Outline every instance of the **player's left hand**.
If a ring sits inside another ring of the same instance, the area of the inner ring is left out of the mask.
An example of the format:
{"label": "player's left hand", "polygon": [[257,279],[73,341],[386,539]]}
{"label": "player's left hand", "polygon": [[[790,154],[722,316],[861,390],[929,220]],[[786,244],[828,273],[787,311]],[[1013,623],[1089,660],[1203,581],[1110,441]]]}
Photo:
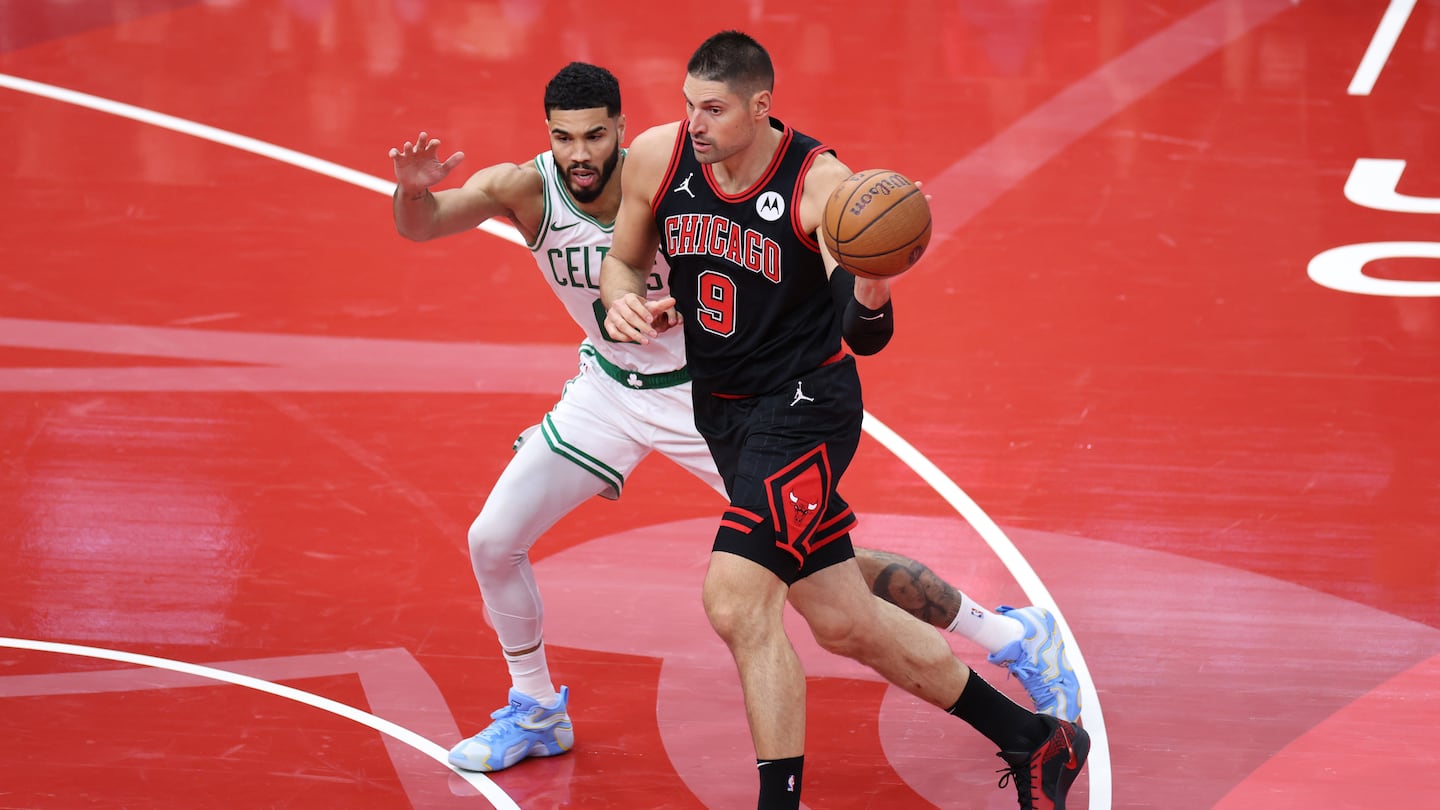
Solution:
{"label": "player's left hand", "polygon": [[604,324],[607,332],[611,338],[618,341],[645,344],[662,332],[679,323],[679,314],[674,312],[675,298],[669,297],[649,301],[634,293],[628,293],[613,302],[607,311]]}
{"label": "player's left hand", "polygon": [[398,186],[407,196],[430,187],[441,181],[464,160],[464,152],[456,152],[443,161],[438,160],[439,139],[432,138],[422,130],[414,143],[407,141],[400,147],[391,149],[388,154],[392,159]]}

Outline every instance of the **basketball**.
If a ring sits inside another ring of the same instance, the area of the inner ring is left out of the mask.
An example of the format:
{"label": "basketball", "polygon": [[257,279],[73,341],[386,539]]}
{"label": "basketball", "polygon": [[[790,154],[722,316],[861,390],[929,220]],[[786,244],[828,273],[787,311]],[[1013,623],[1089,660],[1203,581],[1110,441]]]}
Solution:
{"label": "basketball", "polygon": [[852,174],[837,187],[827,202],[822,230],[826,246],[841,267],[855,275],[868,278],[892,278],[909,269],[922,255],[931,238],[932,222],[928,202],[919,188],[901,173],[885,169],[872,169]]}

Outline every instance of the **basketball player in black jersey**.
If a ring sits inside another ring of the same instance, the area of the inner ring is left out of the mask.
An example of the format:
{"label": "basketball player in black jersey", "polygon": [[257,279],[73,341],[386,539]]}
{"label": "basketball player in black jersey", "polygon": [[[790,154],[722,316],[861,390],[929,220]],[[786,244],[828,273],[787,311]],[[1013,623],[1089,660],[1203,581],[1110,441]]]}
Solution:
{"label": "basketball player in black jersey", "polygon": [[[805,674],[781,624],[786,600],[803,616],[822,648],[863,662],[898,686],[970,723],[999,747],[1023,808],[1064,808],[1066,794],[1088,755],[1089,735],[1067,721],[1031,712],[1009,700],[956,658],[937,630],[869,594],[848,534],[856,519],[836,488],[858,445],[863,409],[857,369],[841,342],[862,355],[883,349],[894,329],[889,283],[841,274],[816,237],[826,199],[851,171],[820,143],[770,116],[774,71],[766,50],[746,34],[727,30],[708,39],[692,54],[684,81],[687,119],[650,129],[633,142],[622,173],[624,190],[611,249],[602,266],[601,289],[611,338],[644,343],[669,326],[668,309],[680,313],[692,378],[695,420],[716,461],[730,500],[718,528],[702,592],[707,615],[737,663],[760,774],[758,810],[793,810],[799,806],[803,771]],[[645,283],[657,246],[668,258],[672,298],[647,302]]]}

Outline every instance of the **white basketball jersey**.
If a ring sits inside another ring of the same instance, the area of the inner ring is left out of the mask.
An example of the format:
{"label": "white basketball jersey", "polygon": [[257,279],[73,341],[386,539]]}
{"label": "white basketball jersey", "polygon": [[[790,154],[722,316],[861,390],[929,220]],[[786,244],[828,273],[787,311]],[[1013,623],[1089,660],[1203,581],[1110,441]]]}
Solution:
{"label": "white basketball jersey", "polygon": [[[559,173],[551,152],[546,151],[533,160],[542,178],[545,190],[544,215],[534,243],[529,246],[544,278],[586,336],[584,341],[616,366],[643,374],[659,374],[677,370],[685,365],[683,329],[677,327],[662,333],[647,345],[611,341],[603,326],[605,312],[600,301],[599,279],[601,263],[611,244],[614,223],[603,223],[580,210]],[[647,298],[656,299],[668,296],[668,266],[659,255],[647,284]]]}

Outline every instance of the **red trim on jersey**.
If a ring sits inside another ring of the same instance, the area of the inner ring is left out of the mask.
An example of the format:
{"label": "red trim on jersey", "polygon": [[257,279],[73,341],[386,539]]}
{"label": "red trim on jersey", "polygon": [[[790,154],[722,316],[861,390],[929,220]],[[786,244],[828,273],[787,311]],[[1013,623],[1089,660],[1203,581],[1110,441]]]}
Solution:
{"label": "red trim on jersey", "polygon": [[785,125],[782,131],[782,139],[772,156],[771,161],[764,174],[753,184],[748,188],[735,195],[725,194],[719,187],[715,180],[712,169],[712,164],[702,164],[702,172],[713,193],[722,201],[728,203],[735,203],[743,201],[750,197],[764,187],[777,172],[783,160],[787,149],[793,138],[793,130],[789,125]]}
{"label": "red trim on jersey", "polygon": [[[849,355],[846,349],[843,347],[833,355],[821,362],[817,368],[827,366],[843,359]],[[740,400],[753,398],[755,395],[732,394],[720,392],[713,392],[708,395],[718,398],[728,400]]]}
{"label": "red trim on jersey", "polygon": [[652,216],[658,215],[658,208],[674,178],[682,152],[683,146],[687,141],[687,128],[684,122],[676,122],[679,124],[677,132],[676,142],[664,175],[651,202]]}
{"label": "red trim on jersey", "polygon": [[805,232],[801,220],[801,207],[800,202],[803,198],[804,185],[810,169],[818,155],[835,151],[824,144],[818,144],[806,157],[798,173],[790,214],[792,228],[798,239],[805,245],[818,253],[820,248],[818,243],[813,234]]}
{"label": "red trim on jersey", "polygon": [[743,534],[748,534],[752,532],[754,527],[745,525],[728,520],[721,520],[719,524],[721,528],[728,528],[733,529]]}

